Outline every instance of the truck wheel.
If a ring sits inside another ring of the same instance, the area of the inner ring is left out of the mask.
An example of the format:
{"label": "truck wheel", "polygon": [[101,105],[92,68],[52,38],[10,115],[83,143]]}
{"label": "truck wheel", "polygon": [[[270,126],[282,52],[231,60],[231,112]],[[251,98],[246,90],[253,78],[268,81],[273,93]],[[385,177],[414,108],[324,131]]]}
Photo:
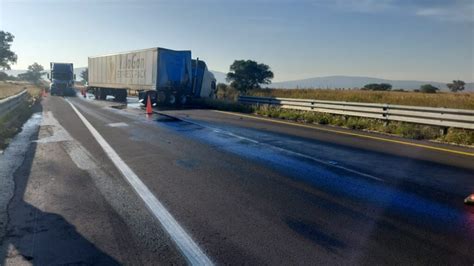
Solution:
{"label": "truck wheel", "polygon": [[169,94],[167,98],[167,104],[172,105],[174,105],[176,102],[176,96],[173,94]]}
{"label": "truck wheel", "polygon": [[107,94],[105,89],[101,88],[99,90],[99,94],[100,100],[106,100]]}
{"label": "truck wheel", "polygon": [[159,91],[158,93],[157,91],[157,95],[156,93],[157,97],[156,102],[162,104],[162,103],[166,103],[167,97],[167,96],[163,91]]}
{"label": "truck wheel", "polygon": [[187,102],[187,96],[185,95],[179,95],[178,98],[178,104],[181,106],[185,105]]}
{"label": "truck wheel", "polygon": [[93,92],[95,97],[95,100],[99,100],[100,99],[99,90],[98,88],[94,88]]}
{"label": "truck wheel", "polygon": [[125,89],[119,89],[114,92],[115,101],[122,102],[126,102],[127,92]]}
{"label": "truck wheel", "polygon": [[143,103],[145,106],[145,107],[147,106],[148,96],[150,96],[150,101],[152,105],[153,106],[156,102],[157,104],[157,96],[155,92],[147,92],[144,94],[144,98]]}

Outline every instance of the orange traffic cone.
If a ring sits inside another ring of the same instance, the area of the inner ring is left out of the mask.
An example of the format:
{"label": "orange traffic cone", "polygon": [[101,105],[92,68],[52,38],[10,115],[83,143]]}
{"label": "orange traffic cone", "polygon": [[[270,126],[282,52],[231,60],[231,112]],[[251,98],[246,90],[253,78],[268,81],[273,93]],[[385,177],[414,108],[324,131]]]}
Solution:
{"label": "orange traffic cone", "polygon": [[467,197],[464,201],[464,203],[470,205],[474,205],[474,194],[471,194],[471,195]]}
{"label": "orange traffic cone", "polygon": [[150,95],[148,95],[147,99],[146,110],[146,114],[149,115],[153,113],[151,103]]}
{"label": "orange traffic cone", "polygon": [[46,91],[44,88],[42,92],[42,97],[46,97],[47,96]]}

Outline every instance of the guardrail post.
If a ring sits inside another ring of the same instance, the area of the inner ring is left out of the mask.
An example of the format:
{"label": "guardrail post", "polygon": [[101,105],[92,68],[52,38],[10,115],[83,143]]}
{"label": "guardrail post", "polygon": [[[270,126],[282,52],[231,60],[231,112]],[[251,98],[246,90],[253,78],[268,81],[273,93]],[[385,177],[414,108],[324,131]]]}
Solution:
{"label": "guardrail post", "polygon": [[448,128],[447,127],[444,127],[440,128],[440,135],[443,136],[447,134],[448,132]]}
{"label": "guardrail post", "polygon": [[389,106],[390,105],[386,104],[382,107],[382,115],[384,119],[384,123],[383,126],[386,127],[388,126],[390,121],[389,118]]}

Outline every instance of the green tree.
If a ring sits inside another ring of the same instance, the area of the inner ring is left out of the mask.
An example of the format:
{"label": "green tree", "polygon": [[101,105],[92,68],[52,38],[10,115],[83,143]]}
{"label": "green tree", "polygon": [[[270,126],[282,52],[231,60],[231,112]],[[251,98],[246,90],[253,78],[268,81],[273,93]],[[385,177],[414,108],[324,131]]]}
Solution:
{"label": "green tree", "polygon": [[436,87],[431,85],[432,84],[427,84],[420,86],[420,91],[424,93],[435,93],[440,89]]}
{"label": "green tree", "polygon": [[17,57],[15,53],[10,50],[11,44],[12,43],[15,36],[14,37],[11,33],[4,31],[0,31],[0,68],[4,70],[6,69],[10,69],[10,65],[15,64],[17,59]]}
{"label": "green tree", "polygon": [[21,80],[23,80],[31,82],[36,84],[40,82],[43,74],[44,75],[45,74],[43,66],[35,62],[35,63],[29,66],[28,67],[28,71],[25,73],[19,74],[18,77]]}
{"label": "green tree", "polygon": [[452,83],[448,83],[447,86],[452,92],[456,92],[461,91],[465,89],[465,82],[461,80],[453,80],[453,82]]}
{"label": "green tree", "polygon": [[3,31],[0,31],[0,68],[4,70],[6,69],[7,70],[11,69],[9,65],[14,64],[17,62],[17,55],[13,52],[10,49],[12,41],[13,43],[14,37],[11,33]]}
{"label": "green tree", "polygon": [[88,82],[88,68],[85,68],[80,74],[81,78],[86,82]]}
{"label": "green tree", "polygon": [[387,83],[379,83],[381,84],[375,83],[370,83],[372,84],[368,84],[363,87],[362,90],[380,91],[389,91],[392,89],[392,85]]}
{"label": "green tree", "polygon": [[11,44],[12,43],[15,36],[14,37],[11,33],[4,31],[0,31],[0,68],[4,70],[6,69],[10,69],[10,65],[15,64],[17,59],[17,57],[15,53],[10,50]]}
{"label": "green tree", "polygon": [[272,79],[274,75],[269,66],[265,64],[256,62],[251,60],[235,60],[230,67],[230,71],[227,75],[227,81],[230,82],[230,85],[239,91],[244,92],[250,89],[260,88],[260,84],[270,84]]}

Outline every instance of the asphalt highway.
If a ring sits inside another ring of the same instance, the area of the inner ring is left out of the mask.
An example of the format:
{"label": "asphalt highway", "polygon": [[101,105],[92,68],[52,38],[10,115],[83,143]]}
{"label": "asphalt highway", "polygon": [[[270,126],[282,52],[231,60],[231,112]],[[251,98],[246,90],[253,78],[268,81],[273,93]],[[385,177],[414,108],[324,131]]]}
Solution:
{"label": "asphalt highway", "polygon": [[465,148],[323,126],[305,126],[233,113],[194,109],[176,110],[157,110],[149,117],[132,98],[128,105],[79,97],[67,98],[47,96],[42,103],[42,109],[13,144],[24,148],[24,155],[11,155],[13,148],[6,149],[0,160],[16,160],[19,164],[8,166],[15,185],[7,209],[8,216],[0,252],[2,264],[118,264],[137,265],[210,263],[219,264],[285,265],[344,264],[421,264],[472,265],[474,261],[474,207],[463,204],[463,199],[474,191],[474,149]]}

